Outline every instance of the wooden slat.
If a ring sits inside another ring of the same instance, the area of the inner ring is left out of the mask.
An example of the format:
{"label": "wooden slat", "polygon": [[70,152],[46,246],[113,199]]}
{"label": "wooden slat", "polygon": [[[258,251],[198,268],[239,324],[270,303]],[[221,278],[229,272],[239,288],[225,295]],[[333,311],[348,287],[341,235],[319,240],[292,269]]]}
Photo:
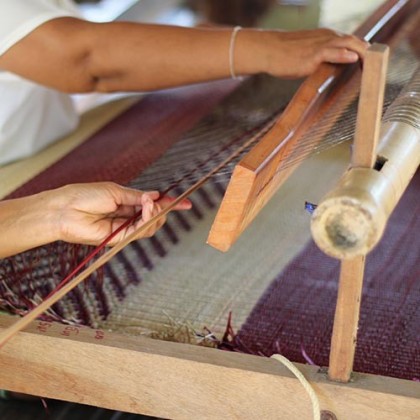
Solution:
{"label": "wooden slat", "polygon": [[354,140],[351,167],[373,168],[376,160],[376,150],[380,132],[380,127],[387,73],[389,54],[389,47],[382,44],[374,44],[367,50],[364,64],[361,91],[358,109],[358,116]]}
{"label": "wooden slat", "polygon": [[[303,83],[290,103],[271,131],[249,152],[235,168],[225,196],[210,232],[208,239],[210,245],[222,251],[227,251],[249,224],[298,165],[298,163],[287,168],[279,171],[282,163],[287,161],[289,155],[298,144],[301,135],[310,125],[314,121],[316,113],[325,108],[328,104],[334,89],[348,77],[348,72],[355,70],[356,66],[344,66],[334,65],[323,63],[317,71]],[[380,37],[382,31],[386,26],[386,31],[396,23],[401,20],[401,16],[407,13],[413,2],[409,0],[390,0],[383,5],[356,30],[355,34],[370,41]]]}
{"label": "wooden slat", "polygon": [[[311,418],[311,405],[305,391],[295,377],[277,361],[262,357],[228,352],[196,346],[152,340],[145,337],[129,337],[88,328],[36,321],[28,330],[20,333],[0,351],[0,388],[14,391],[108,408],[174,419],[210,419],[229,418],[252,419],[258,418],[277,419]],[[296,364],[315,389],[321,404],[321,409],[331,411],[340,419],[377,419],[414,418],[420,411],[420,383],[370,375],[355,375],[353,383],[347,385],[330,382],[318,367]],[[0,315],[0,329],[13,322],[10,316]]]}
{"label": "wooden slat", "polygon": [[353,259],[341,261],[341,265],[338,294],[336,307],[331,345],[328,376],[332,380],[343,382],[349,382],[353,369],[354,358],[357,340],[357,332],[358,328],[365,262],[365,256],[358,256]]}

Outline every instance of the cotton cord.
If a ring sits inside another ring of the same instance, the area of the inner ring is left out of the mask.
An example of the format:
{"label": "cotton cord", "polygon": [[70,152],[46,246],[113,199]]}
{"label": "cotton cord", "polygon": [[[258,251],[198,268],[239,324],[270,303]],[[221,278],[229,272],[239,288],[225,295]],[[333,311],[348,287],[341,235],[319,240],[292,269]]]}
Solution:
{"label": "cotton cord", "polygon": [[305,389],[309,396],[311,400],[313,409],[313,416],[314,420],[321,420],[321,415],[320,406],[318,398],[314,390],[308,381],[292,362],[285,357],[279,354],[275,354],[270,357],[280,362],[292,372],[297,378]]}
{"label": "cotton cord", "polygon": [[235,74],[234,60],[234,56],[236,39],[238,33],[242,28],[241,26],[238,26],[234,27],[231,34],[229,52],[229,64],[230,74],[232,79],[237,79],[240,77]]}

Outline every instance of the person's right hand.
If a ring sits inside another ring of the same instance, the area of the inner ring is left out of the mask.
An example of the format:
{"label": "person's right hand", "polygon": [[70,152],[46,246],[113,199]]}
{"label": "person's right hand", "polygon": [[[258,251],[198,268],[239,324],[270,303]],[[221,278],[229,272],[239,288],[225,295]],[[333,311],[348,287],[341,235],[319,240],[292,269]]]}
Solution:
{"label": "person's right hand", "polygon": [[258,71],[256,67],[262,72],[281,78],[298,78],[311,75],[322,62],[347,64],[362,60],[369,43],[351,35],[342,34],[329,29],[320,29],[288,32],[275,30],[266,30],[262,31],[251,29],[243,29],[237,33],[235,52],[235,70],[237,74],[252,74]]}

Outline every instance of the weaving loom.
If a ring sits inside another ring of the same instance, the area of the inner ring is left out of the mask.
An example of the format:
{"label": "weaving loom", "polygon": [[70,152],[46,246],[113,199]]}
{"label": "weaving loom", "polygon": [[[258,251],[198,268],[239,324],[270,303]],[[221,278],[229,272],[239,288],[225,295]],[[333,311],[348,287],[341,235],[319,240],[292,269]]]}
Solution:
{"label": "weaving loom", "polygon": [[[355,366],[354,384],[344,385],[328,382],[318,366],[327,366],[337,278],[337,263],[321,254],[312,243],[302,246],[309,238],[309,215],[298,212],[305,200],[316,201],[328,191],[348,163],[349,144],[343,144],[309,160],[295,172],[226,257],[203,244],[235,162],[229,164],[191,197],[195,208],[188,214],[172,213],[165,228],[153,238],[129,245],[100,272],[65,298],[26,332],[18,335],[0,351],[1,370],[0,388],[171,418],[202,418],[241,417],[290,418],[309,414],[309,406],[297,381],[274,361],[256,355],[284,354],[295,362],[315,364],[316,366],[298,365],[319,392],[322,408],[333,412],[341,418],[393,418],[403,415],[414,417],[419,409],[419,385],[414,381],[420,377],[418,298],[419,252],[411,233],[417,229],[419,174],[413,180],[380,245],[370,256],[372,261],[366,278],[361,327]],[[285,107],[299,83],[288,83],[256,76],[235,89],[237,81],[220,82],[150,96],[131,107],[72,152],[8,195],[15,197],[68,183],[108,179],[145,189],[169,189],[178,194],[250,139],[262,138]],[[0,263],[2,305],[7,309],[21,314],[49,293],[70,267],[89,250],[84,248],[55,244],[5,260]],[[303,148],[287,164],[291,165],[318,149],[325,149],[352,138],[355,118],[355,100],[360,79],[356,78],[347,84],[348,93],[336,106],[346,106],[350,111],[337,118],[335,108],[323,118],[329,125],[327,132],[322,124],[315,125],[302,141]],[[418,66],[419,13],[405,23],[394,40],[386,103],[393,102]],[[394,256],[387,270],[383,270],[384,255]],[[12,323],[11,316],[2,316],[2,326]],[[230,311],[234,330],[226,327]],[[179,168],[180,155],[189,163]],[[399,314],[392,322],[386,312]],[[206,346],[230,349],[226,353]],[[149,337],[185,343],[163,342]],[[98,146],[105,152],[97,157]],[[57,319],[66,325],[49,322]],[[145,145],[150,154],[144,155]]]}

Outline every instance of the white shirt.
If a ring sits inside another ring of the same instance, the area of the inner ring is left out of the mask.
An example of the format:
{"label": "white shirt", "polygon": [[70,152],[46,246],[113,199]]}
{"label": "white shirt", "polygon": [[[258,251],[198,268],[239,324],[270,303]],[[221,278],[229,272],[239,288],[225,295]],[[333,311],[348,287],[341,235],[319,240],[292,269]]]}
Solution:
{"label": "white shirt", "polygon": [[[77,128],[79,119],[70,96],[42,86],[0,69],[0,165],[29,156]],[[40,25],[55,18],[66,16],[78,16],[76,9],[69,0],[0,0],[0,56]]]}

